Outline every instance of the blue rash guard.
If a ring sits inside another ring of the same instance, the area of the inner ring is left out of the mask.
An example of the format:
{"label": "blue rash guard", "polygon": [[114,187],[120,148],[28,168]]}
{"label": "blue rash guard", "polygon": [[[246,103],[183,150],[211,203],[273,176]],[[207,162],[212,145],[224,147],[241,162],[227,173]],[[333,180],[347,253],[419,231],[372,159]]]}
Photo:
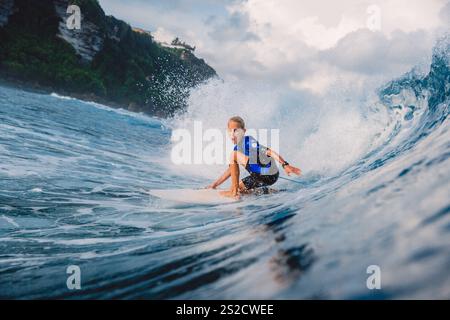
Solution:
{"label": "blue rash guard", "polygon": [[278,173],[278,169],[276,165],[271,157],[266,155],[267,148],[259,144],[259,142],[251,136],[245,136],[240,143],[235,145],[233,150],[238,151],[249,157],[249,160],[245,168],[250,174],[257,175],[274,175]]}

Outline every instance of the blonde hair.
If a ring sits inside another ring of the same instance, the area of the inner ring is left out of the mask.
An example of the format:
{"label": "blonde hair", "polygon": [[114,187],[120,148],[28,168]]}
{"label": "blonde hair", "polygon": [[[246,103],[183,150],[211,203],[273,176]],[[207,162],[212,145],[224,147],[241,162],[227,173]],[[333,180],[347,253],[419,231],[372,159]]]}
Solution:
{"label": "blonde hair", "polygon": [[228,122],[234,122],[238,124],[240,128],[245,129],[245,123],[243,119],[239,116],[233,116],[235,117],[231,117]]}

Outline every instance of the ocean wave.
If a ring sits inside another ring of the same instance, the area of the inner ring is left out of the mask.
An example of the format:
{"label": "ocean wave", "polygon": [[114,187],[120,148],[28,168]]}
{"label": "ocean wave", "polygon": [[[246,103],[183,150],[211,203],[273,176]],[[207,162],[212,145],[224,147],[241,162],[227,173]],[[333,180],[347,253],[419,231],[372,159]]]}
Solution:
{"label": "ocean wave", "polygon": [[[282,90],[268,88],[262,83],[211,81],[191,91],[188,110],[172,119],[162,120],[67,97],[38,95],[0,87],[0,104],[0,298],[210,298],[377,298],[448,298],[450,225],[448,190],[450,186],[449,59],[448,38],[444,37],[435,47],[429,73],[411,72],[378,88],[367,88],[364,99],[347,89],[321,98],[289,99]],[[284,191],[275,194],[249,197],[240,202],[224,206],[175,205],[150,196],[148,189],[199,188],[212,181],[224,170],[225,165],[179,166],[170,163],[171,132],[179,128],[192,129],[193,121],[202,121],[204,128],[224,128],[229,117],[242,114],[250,128],[280,129],[280,151],[287,160],[303,169],[304,175],[294,182],[284,181],[275,185]],[[75,263],[89,278],[81,291],[70,292],[64,286],[67,275],[64,268]],[[376,294],[366,288],[367,267],[376,264],[382,269],[383,291]]]}

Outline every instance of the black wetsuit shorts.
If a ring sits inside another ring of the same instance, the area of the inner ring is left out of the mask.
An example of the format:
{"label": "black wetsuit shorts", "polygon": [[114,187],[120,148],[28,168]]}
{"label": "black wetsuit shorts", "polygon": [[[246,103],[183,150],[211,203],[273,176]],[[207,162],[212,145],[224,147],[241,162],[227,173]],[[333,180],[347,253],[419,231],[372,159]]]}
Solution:
{"label": "black wetsuit shorts", "polygon": [[250,190],[258,188],[266,187],[272,185],[277,181],[279,176],[279,172],[278,171],[274,174],[270,175],[263,175],[254,173],[250,173],[250,175],[242,179],[243,184],[245,185],[246,189]]}

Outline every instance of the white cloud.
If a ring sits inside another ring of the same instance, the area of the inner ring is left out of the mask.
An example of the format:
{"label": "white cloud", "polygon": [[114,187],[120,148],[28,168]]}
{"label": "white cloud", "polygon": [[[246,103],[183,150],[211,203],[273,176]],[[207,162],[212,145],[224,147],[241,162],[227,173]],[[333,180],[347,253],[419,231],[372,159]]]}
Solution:
{"label": "white cloud", "polygon": [[[364,78],[399,75],[410,70],[414,65],[429,57],[434,41],[433,31],[444,24],[439,15],[446,2],[445,0],[426,1],[416,0],[399,0],[395,1],[379,0],[371,1],[349,0],[334,2],[324,0],[308,1],[286,0],[249,0],[229,7],[233,14],[240,13],[248,18],[248,30],[261,40],[249,44],[249,48],[254,52],[254,60],[258,61],[267,72],[268,77],[282,78],[281,71],[291,88],[298,90],[308,90],[317,94],[322,93],[335,82],[362,85]],[[369,20],[374,13],[367,10],[371,6],[379,9],[380,28],[379,32],[372,32],[367,28]]]}
{"label": "white cloud", "polygon": [[[364,26],[364,20],[359,16],[352,17],[343,10],[334,11],[333,3],[328,1],[315,1],[316,5],[312,5],[301,1],[289,0],[250,0],[232,7],[233,12],[239,12],[247,14],[251,23],[251,30],[258,35],[262,34],[265,41],[270,42],[279,47],[286,48],[299,41],[303,42],[309,46],[318,49],[322,49],[329,48],[336,44],[338,40],[350,32]],[[321,17],[321,13],[329,10],[335,12],[335,16],[331,18],[329,13]],[[330,18],[338,23],[332,24],[328,23]]]}
{"label": "white cloud", "polygon": [[428,33],[424,31],[418,31],[407,33],[400,31],[394,31],[389,38],[380,32],[373,32],[362,29],[351,33],[346,36],[334,47],[320,53],[320,57],[324,59],[326,62],[342,69],[367,75],[386,74],[390,76],[407,72],[413,65],[430,56],[434,38]]}
{"label": "white cloud", "polygon": [[414,0],[383,0],[381,1],[373,1],[380,5],[382,16],[382,27],[385,34],[388,35],[397,30],[401,30],[405,32],[411,32],[421,30],[430,30],[438,27],[443,23],[439,18],[439,13],[449,0],[434,0],[430,1]]}
{"label": "white cloud", "polygon": [[[321,95],[335,82],[359,84],[372,77],[390,77],[407,71],[428,56],[434,43],[435,30],[448,26],[446,19],[449,6],[444,10],[448,0],[344,0],[340,1],[318,0],[310,1],[300,0],[238,0],[221,2],[208,0],[193,1],[189,0],[176,0],[169,5],[135,0],[126,3],[118,0],[101,0],[102,4],[114,15],[140,27],[146,27],[153,31],[157,39],[167,41],[175,36],[197,47],[196,53],[214,67],[223,78],[235,78],[265,81],[275,86],[286,87],[296,90],[305,90]],[[380,9],[380,30],[376,32],[368,31],[367,25],[370,14],[367,10],[372,5]]]}

